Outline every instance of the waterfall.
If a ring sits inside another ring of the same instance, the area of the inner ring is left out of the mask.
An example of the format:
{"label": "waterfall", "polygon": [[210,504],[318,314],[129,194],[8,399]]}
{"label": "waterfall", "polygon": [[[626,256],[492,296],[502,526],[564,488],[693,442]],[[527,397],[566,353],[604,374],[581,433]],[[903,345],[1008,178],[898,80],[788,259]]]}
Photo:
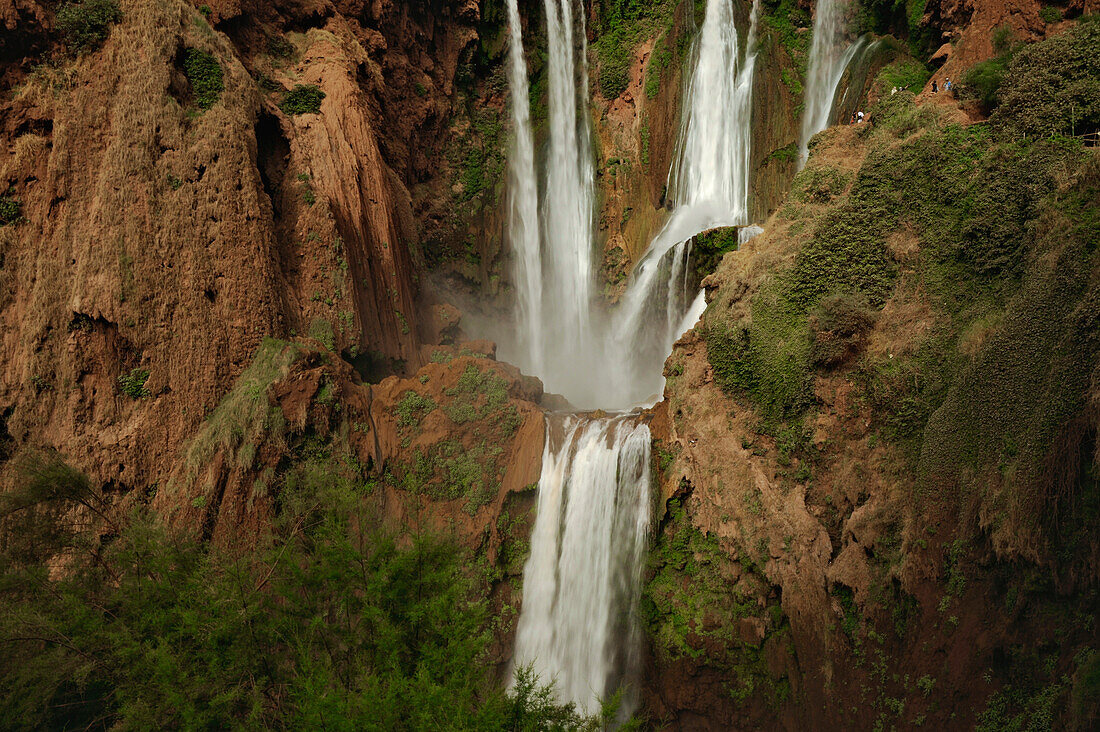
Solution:
{"label": "waterfall", "polygon": [[847,2],[843,0],[820,0],[816,8],[806,82],[804,86],[804,106],[799,147],[799,169],[804,165],[808,155],[808,144],[811,137],[828,126],[837,90],[846,68],[864,42],[862,38],[851,44],[847,44],[846,21]]}
{"label": "waterfall", "polygon": [[[558,701],[576,703],[582,712],[597,713],[603,700],[637,672],[640,641],[635,615],[650,516],[650,431],[628,414],[595,420],[572,416],[552,418],[548,425],[530,554],[524,569],[523,606],[517,629],[514,662],[516,666],[530,665],[543,682],[554,681]],[[632,702],[627,688],[623,706],[629,712]]]}
{"label": "waterfall", "polygon": [[[591,354],[593,349],[587,347],[592,329],[591,304],[594,284],[593,265],[594,171],[587,111],[587,73],[583,49],[578,55],[574,39],[574,0],[544,0],[549,45],[548,65],[549,146],[545,168],[546,184],[542,211],[544,238],[547,244],[544,314],[537,337],[542,339],[546,361],[542,376],[551,390],[567,390],[574,385],[578,354]],[[585,34],[581,15],[581,38]],[[585,102],[579,109],[578,98]]]}
{"label": "waterfall", "polygon": [[744,51],[740,49],[731,0],[710,0],[692,55],[693,69],[687,77],[678,146],[668,185],[676,209],[637,266],[616,318],[614,344],[637,397],[659,392],[663,381],[660,366],[683,330],[681,326],[688,304],[686,287],[680,284],[680,273],[686,274],[692,236],[717,226],[747,225],[750,173],[752,88],[756,54],[756,32],[760,0],[754,0]]}
{"label": "waterfall", "polygon": [[[677,148],[669,182],[674,211],[637,266],[618,310],[609,317],[594,306],[594,176],[587,110],[587,72],[582,18],[579,43],[573,39],[576,0],[543,0],[547,19],[549,128],[541,206],[541,259],[538,241],[526,240],[532,248],[516,251],[517,271],[542,274],[541,291],[520,293],[520,327],[532,327],[528,342],[541,344],[541,360],[530,346],[517,356],[523,367],[533,369],[550,391],[558,391],[578,405],[618,408],[656,401],[663,385],[662,366],[677,336],[696,323],[706,306],[702,292],[691,293],[690,244],[697,233],[719,226],[748,224],[752,90],[759,0],[755,0],[743,46],[735,24],[732,0],[709,0],[704,21],[692,49]],[[631,680],[637,668],[640,639],[635,617],[650,509],[650,432],[634,415],[607,417],[553,415],[549,418],[530,555],[525,566],[522,610],[517,627],[514,667],[530,666],[544,683],[553,681],[559,701],[575,702],[583,712],[598,711],[600,701]],[[526,77],[519,58],[511,75],[514,105],[526,104]],[[512,220],[513,247],[529,229]],[[519,23],[513,0],[509,10],[516,40]],[[509,169],[522,176],[529,163],[524,158]],[[629,713],[634,702],[627,693],[623,709]],[[510,216],[530,213],[513,205]],[[514,111],[517,126],[527,114]]]}
{"label": "waterfall", "polygon": [[693,51],[695,69],[689,76],[685,90],[677,159],[671,171],[668,189],[678,210],[690,213],[699,220],[709,219],[707,229],[717,225],[746,223],[748,208],[748,192],[751,145],[750,123],[752,82],[756,53],[756,29],[758,2],[753,3],[744,56],[740,52],[738,35],[731,0],[711,0],[707,4],[705,18]]}
{"label": "waterfall", "polygon": [[514,131],[508,162],[508,239],[514,253],[514,279],[518,295],[518,332],[523,342],[521,347],[528,355],[530,368],[536,373],[542,373],[543,359],[541,332],[543,290],[538,215],[538,196],[535,171],[534,150],[530,118],[528,75],[523,51],[522,32],[517,0],[508,0],[509,54],[507,73],[511,95],[511,112]]}

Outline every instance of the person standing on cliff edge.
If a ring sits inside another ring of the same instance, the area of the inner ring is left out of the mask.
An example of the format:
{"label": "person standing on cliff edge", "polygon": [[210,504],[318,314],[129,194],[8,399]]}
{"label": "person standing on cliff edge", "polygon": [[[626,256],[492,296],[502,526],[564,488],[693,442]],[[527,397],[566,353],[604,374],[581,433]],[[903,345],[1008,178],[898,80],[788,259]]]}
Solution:
{"label": "person standing on cliff edge", "polygon": [[938,92],[937,83],[934,79],[932,82],[931,91],[932,94],[936,94]]}

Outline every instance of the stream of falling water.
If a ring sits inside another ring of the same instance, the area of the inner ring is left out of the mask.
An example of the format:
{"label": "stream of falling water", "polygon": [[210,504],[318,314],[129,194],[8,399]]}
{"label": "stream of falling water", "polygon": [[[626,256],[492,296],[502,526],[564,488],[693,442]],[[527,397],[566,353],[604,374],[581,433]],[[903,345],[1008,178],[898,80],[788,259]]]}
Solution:
{"label": "stream of falling water", "polygon": [[846,25],[847,0],[819,0],[816,7],[806,81],[804,85],[804,105],[799,146],[799,169],[806,164],[809,139],[829,125],[836,94],[846,68],[867,40],[862,37],[853,43],[849,43]]}
{"label": "stream of falling water", "polygon": [[[528,109],[528,87],[516,0],[509,0],[508,13],[512,42],[509,73],[515,134],[510,161],[509,239],[514,251],[520,337],[501,352],[581,408],[627,409],[656,402],[663,385],[662,366],[678,336],[696,323],[706,305],[702,293],[691,293],[689,260],[692,237],[712,227],[748,224],[750,125],[758,0],[754,0],[749,28],[742,41],[735,24],[732,0],[710,0],[690,56],[678,144],[669,183],[675,209],[635,270],[619,307],[610,314],[595,306],[595,201],[583,14],[576,0],[543,0],[547,23],[548,130],[541,201],[534,191],[535,167]],[[599,701],[623,687],[623,712],[631,712],[640,641],[635,613],[650,516],[650,431],[637,414],[618,413],[611,416],[550,415],[531,548],[524,572],[523,603],[516,636],[514,668],[530,665],[544,683],[554,682],[557,698],[588,712],[598,711]],[[532,198],[539,207],[540,232],[532,232]]]}
{"label": "stream of falling water", "polygon": [[[517,629],[515,665],[530,665],[543,682],[555,681],[558,698],[576,703],[581,710],[591,713],[638,669],[638,628],[633,619],[650,517],[650,431],[629,415],[597,420],[573,416],[550,418],[530,553],[524,569],[523,606]],[[629,709],[633,699],[625,697],[623,706]]]}
{"label": "stream of falling water", "polygon": [[515,254],[513,275],[518,291],[524,294],[518,300],[517,334],[522,343],[522,349],[530,355],[530,366],[536,374],[543,370],[542,340],[539,336],[542,319],[542,272],[538,215],[538,197],[533,138],[530,119],[528,74],[523,50],[521,24],[517,0],[508,0],[507,7],[510,36],[508,65],[507,69],[509,86],[512,91],[511,110],[514,134],[508,158],[508,214],[510,245]]}

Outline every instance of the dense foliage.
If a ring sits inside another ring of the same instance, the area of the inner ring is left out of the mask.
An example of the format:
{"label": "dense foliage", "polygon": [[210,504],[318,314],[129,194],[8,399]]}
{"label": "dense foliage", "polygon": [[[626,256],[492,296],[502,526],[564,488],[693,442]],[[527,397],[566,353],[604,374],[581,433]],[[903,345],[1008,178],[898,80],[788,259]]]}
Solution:
{"label": "dense foliage", "polygon": [[[595,46],[599,62],[598,67],[599,92],[607,99],[615,99],[625,91],[629,82],[629,68],[634,49],[648,31],[670,23],[675,4],[669,0],[660,0],[656,2],[643,2],[639,0],[611,0],[600,4],[598,36]],[[658,79],[663,67],[655,68],[653,78]],[[667,64],[671,60],[671,56],[661,63]],[[668,44],[667,32],[664,43]],[[652,96],[657,95],[654,87]]]}
{"label": "dense foliage", "polygon": [[57,26],[70,49],[80,53],[90,52],[99,48],[108,37],[111,25],[121,21],[122,15],[117,0],[84,0],[80,2],[70,2],[61,6],[57,13]]}
{"label": "dense foliage", "polygon": [[5,496],[0,512],[5,529],[0,554],[0,714],[9,729],[224,729],[575,729],[599,725],[553,702],[550,692],[523,674],[513,693],[506,693],[484,671],[489,634],[485,601],[475,598],[462,553],[448,542],[422,534],[404,541],[377,530],[354,491],[316,470],[302,474],[282,488],[280,516],[270,540],[254,550],[221,551],[170,535],[139,508],[121,528],[107,514],[107,499],[81,474],[54,458],[28,466],[23,488]]}
{"label": "dense foliage", "polygon": [[184,61],[184,70],[191,87],[195,103],[204,110],[210,109],[218,100],[224,88],[223,73],[222,68],[214,56],[198,49],[191,48],[187,50]]}
{"label": "dense foliage", "polygon": [[996,97],[999,103],[991,118],[992,124],[1033,135],[1078,134],[1100,130],[1100,16],[1085,17],[1070,30],[1041,43],[1026,46],[1010,58]]}

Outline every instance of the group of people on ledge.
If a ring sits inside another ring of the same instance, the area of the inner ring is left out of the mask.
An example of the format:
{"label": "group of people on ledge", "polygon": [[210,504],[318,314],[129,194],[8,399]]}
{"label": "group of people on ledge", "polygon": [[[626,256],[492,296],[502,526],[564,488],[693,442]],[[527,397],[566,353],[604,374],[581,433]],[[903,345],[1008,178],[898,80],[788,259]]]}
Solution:
{"label": "group of people on ledge", "polygon": [[[932,80],[931,89],[931,93],[935,94],[940,92],[941,90],[945,92],[952,90],[952,84],[950,77],[946,77],[941,87],[935,79]],[[891,95],[893,95],[905,88],[903,87],[894,86],[891,90]]]}
{"label": "group of people on ledge", "polygon": [[[950,77],[946,77],[941,87],[934,78],[931,83],[931,93],[936,95],[939,91],[948,92],[952,90],[952,84]],[[852,113],[848,124],[862,124],[865,120],[873,125],[873,120],[862,111],[858,111]],[[891,90],[891,95],[895,95],[905,87],[894,86]]]}

